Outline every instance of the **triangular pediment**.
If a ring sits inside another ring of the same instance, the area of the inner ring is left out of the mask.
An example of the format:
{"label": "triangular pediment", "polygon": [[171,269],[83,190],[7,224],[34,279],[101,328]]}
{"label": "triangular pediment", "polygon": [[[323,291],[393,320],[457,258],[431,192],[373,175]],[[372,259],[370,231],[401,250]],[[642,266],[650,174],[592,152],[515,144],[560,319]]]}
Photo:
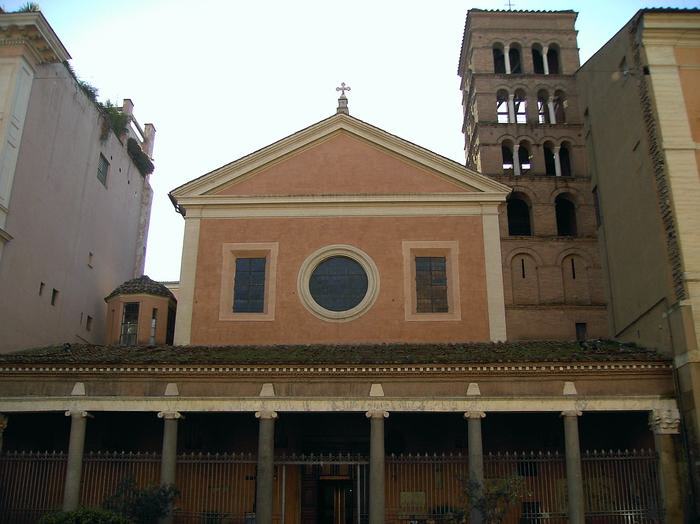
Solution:
{"label": "triangular pediment", "polygon": [[509,192],[508,188],[455,162],[348,115],[337,114],[253,153],[215,170],[172,191],[170,196],[179,203],[196,197],[199,204],[227,197],[264,197],[334,195],[458,194],[473,193],[501,197]]}
{"label": "triangular pediment", "polygon": [[447,178],[414,162],[409,161],[353,134],[341,129],[247,176],[240,177],[208,194],[246,196],[263,195],[366,194],[427,193],[450,193],[476,190],[458,181]]}

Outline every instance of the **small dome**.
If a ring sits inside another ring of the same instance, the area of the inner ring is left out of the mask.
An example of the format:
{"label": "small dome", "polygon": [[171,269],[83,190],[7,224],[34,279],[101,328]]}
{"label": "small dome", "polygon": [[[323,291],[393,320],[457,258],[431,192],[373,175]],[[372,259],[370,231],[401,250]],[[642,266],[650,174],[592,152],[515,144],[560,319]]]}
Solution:
{"label": "small dome", "polygon": [[105,299],[106,300],[118,295],[143,294],[147,294],[157,296],[164,296],[176,300],[172,292],[164,285],[151,279],[147,275],[143,275],[140,277],[126,281],[111,292]]}

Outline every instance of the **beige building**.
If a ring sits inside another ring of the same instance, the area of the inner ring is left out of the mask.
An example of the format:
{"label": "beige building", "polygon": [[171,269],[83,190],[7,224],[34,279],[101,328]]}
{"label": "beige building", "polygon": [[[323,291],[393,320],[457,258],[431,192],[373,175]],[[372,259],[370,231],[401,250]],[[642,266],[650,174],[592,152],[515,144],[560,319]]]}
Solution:
{"label": "beige building", "polygon": [[[125,133],[118,136],[112,131],[105,114],[88,95],[64,63],[71,57],[40,11],[0,15],[0,144],[0,352],[52,343],[80,341],[102,343],[106,334],[104,297],[125,280],[142,274],[152,194],[148,179],[155,128],[149,123],[142,129],[133,118]],[[133,104],[127,99],[120,111],[131,115]]]}
{"label": "beige building", "polygon": [[700,352],[697,345],[700,331],[700,181],[698,168],[700,160],[700,12],[670,9],[646,9],[641,11],[582,67],[576,76],[594,194],[598,201],[598,230],[607,280],[611,331],[615,338],[658,349],[674,358],[681,410],[683,414],[698,501],[698,461],[700,457]]}
{"label": "beige building", "polygon": [[471,9],[467,16],[458,71],[462,81],[466,165],[513,189],[506,204],[500,207],[500,233],[508,340],[547,339],[567,340],[608,337],[608,330],[603,281],[597,245],[593,205],[574,76],[579,64],[575,24],[577,14],[572,11],[490,11]]}

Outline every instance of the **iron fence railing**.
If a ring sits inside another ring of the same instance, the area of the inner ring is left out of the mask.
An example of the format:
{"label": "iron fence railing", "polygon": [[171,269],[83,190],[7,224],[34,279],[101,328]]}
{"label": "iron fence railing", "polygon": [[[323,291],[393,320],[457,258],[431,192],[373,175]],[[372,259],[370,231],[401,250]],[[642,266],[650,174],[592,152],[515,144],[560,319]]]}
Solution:
{"label": "iron fence railing", "polygon": [[217,524],[222,522],[243,523],[253,514],[255,501],[256,456],[250,453],[188,453],[177,456],[176,483],[180,495],[176,503],[175,521],[183,524],[198,523]]}
{"label": "iron fence railing", "polygon": [[387,522],[420,522],[450,519],[464,508],[464,491],[468,477],[468,462],[466,454],[407,454],[405,455],[390,455],[386,457],[385,466],[386,518]]}
{"label": "iron fence railing", "polygon": [[63,452],[18,452],[10,451],[0,455],[0,522],[16,524],[33,523],[43,514],[60,507],[62,502],[67,461],[67,454]]}
{"label": "iron fence railing", "polygon": [[543,522],[552,523],[567,522],[566,467],[564,456],[560,453],[556,452],[523,452],[489,453],[484,456],[484,474],[487,487],[511,481],[519,485],[521,499],[518,505],[514,505],[507,514],[504,522],[508,524],[524,522]]}
{"label": "iron fence railing", "polygon": [[[332,513],[339,524],[365,524],[368,519],[369,497],[369,461],[367,456],[348,454],[281,455],[275,459],[273,517],[275,524],[294,523],[316,517],[321,510]],[[181,494],[176,503],[175,521],[181,523],[250,523],[254,519],[255,501],[256,455],[248,453],[188,453],[177,456],[176,484]],[[661,504],[658,489],[657,454],[650,450],[582,452],[582,466],[587,522],[653,523],[661,521]],[[387,455],[385,462],[386,522],[413,524],[448,520],[465,507],[468,458],[462,454]],[[557,452],[519,452],[515,453],[488,453],[483,456],[486,488],[514,478],[522,488],[523,496],[506,516],[506,523],[534,522],[552,524],[566,521],[567,505],[565,456]],[[0,523],[34,523],[42,514],[61,507],[67,460],[65,452],[11,452],[0,453]],[[90,452],[84,455],[80,505],[98,506],[117,489],[119,482],[130,476],[140,488],[158,484],[160,476],[160,456],[156,453]]]}
{"label": "iron fence railing", "polygon": [[81,491],[80,498],[81,504],[87,507],[99,507],[106,498],[114,494],[122,481],[129,478],[133,479],[137,486],[144,487],[158,484],[160,472],[160,457],[157,453],[139,452],[98,452],[86,452],[83,459],[83,470],[81,480]]}
{"label": "iron fence railing", "polygon": [[600,451],[587,451],[582,454],[582,469],[586,502],[586,514],[589,522],[608,522],[613,521],[623,523],[650,523],[662,521],[662,507],[658,492],[657,455],[653,450],[604,450]]}

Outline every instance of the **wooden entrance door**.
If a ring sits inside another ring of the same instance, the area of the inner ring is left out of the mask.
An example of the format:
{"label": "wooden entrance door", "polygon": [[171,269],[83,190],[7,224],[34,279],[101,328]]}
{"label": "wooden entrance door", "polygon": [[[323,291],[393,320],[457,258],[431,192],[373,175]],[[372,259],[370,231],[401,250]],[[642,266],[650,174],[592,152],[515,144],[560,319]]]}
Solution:
{"label": "wooden entrance door", "polygon": [[353,514],[354,502],[352,481],[348,480],[325,480],[321,479],[319,483],[318,509],[317,513],[318,517],[318,524],[353,524]]}

